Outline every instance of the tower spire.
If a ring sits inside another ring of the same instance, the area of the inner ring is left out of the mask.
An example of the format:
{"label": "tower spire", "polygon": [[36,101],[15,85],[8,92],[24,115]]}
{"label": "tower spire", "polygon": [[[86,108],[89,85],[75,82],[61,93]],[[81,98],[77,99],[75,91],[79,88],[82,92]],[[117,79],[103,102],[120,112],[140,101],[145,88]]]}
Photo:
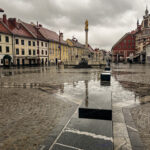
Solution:
{"label": "tower spire", "polygon": [[148,9],[147,4],[146,6],[145,15],[147,16],[149,12]]}
{"label": "tower spire", "polygon": [[137,17],[137,28],[139,25],[139,19]]}

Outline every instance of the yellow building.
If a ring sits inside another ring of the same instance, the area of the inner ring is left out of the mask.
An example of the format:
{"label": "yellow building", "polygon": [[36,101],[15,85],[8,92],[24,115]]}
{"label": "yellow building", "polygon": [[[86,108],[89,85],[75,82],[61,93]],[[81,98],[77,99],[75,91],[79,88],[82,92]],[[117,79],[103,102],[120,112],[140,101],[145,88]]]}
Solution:
{"label": "yellow building", "polygon": [[79,43],[77,39],[75,38],[71,39],[67,39],[67,43],[69,48],[68,53],[69,61],[75,61],[77,59],[81,59],[82,55],[83,56],[85,52],[85,46],[83,44]]}
{"label": "yellow building", "polygon": [[7,28],[1,20],[0,21],[0,66],[5,65],[9,65],[13,62],[13,58],[12,45],[12,35],[9,29],[7,29]]}
{"label": "yellow building", "polygon": [[[63,63],[68,63],[69,61],[80,60],[81,58],[85,53],[85,45],[79,43],[77,39],[73,38],[72,40],[69,39],[66,41],[63,40],[63,33],[58,34],[55,32],[43,27],[41,24],[26,23],[20,20],[16,21],[16,18],[8,18],[8,20],[5,14],[4,14],[0,21],[0,26],[1,24],[0,31],[1,35],[0,48],[0,66],[3,62],[3,57],[6,55],[10,55],[6,57],[8,58],[9,56],[9,65],[11,62],[15,65],[34,65],[39,64],[46,65],[52,63],[52,64],[56,64],[61,61]],[[5,40],[8,39],[8,41]]]}
{"label": "yellow building", "polygon": [[13,48],[15,52],[14,55],[14,64],[17,65],[30,65],[37,64],[37,46],[36,41],[37,40],[28,38],[16,36],[14,38],[14,48]]}
{"label": "yellow building", "polygon": [[[38,24],[36,25],[32,23],[30,24],[24,22],[20,20],[20,22],[26,30],[30,33],[31,33],[31,34],[34,39],[36,44],[34,45],[36,45],[35,49],[36,47],[36,55],[35,55],[37,60],[37,64],[38,63],[42,65],[47,65],[48,63],[49,46],[49,44],[47,38],[46,39],[42,33],[43,29],[42,31],[43,28],[41,24]],[[33,48],[31,44],[30,48],[32,52],[32,47],[34,50],[34,46]]]}

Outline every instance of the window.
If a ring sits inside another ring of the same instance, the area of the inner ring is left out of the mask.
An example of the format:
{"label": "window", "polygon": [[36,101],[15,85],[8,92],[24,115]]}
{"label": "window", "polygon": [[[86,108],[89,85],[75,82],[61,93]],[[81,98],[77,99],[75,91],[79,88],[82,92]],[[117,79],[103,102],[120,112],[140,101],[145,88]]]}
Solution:
{"label": "window", "polygon": [[28,41],[28,46],[31,46],[31,41]]}
{"label": "window", "polygon": [[42,54],[43,56],[44,52],[42,49]]}
{"label": "window", "polygon": [[17,45],[18,43],[19,45],[19,40],[18,39],[15,40]]}
{"label": "window", "polygon": [[47,51],[45,51],[45,55],[47,55]]}
{"label": "window", "polygon": [[24,45],[24,40],[21,40],[21,45]]}
{"label": "window", "polygon": [[9,37],[7,35],[5,38],[6,43],[7,42],[9,42]]}
{"label": "window", "polygon": [[9,53],[9,48],[10,47],[6,46],[6,53]]}
{"label": "window", "polygon": [[33,50],[33,55],[37,55],[35,53],[35,50]]}
{"label": "window", "polygon": [[17,47],[16,51],[16,55],[19,55],[19,49]]}
{"label": "window", "polygon": [[45,47],[47,47],[47,43],[45,43]]}
{"label": "window", "polygon": [[0,43],[1,41],[1,34],[0,36]]}
{"label": "window", "polygon": [[43,42],[41,42],[41,46],[43,46]]}
{"label": "window", "polygon": [[33,40],[33,46],[35,46],[35,42]]}
{"label": "window", "polygon": [[31,49],[29,49],[28,53],[29,51],[29,55],[31,55]]}
{"label": "window", "polygon": [[25,53],[24,49],[22,49],[22,55],[26,54]]}
{"label": "window", "polygon": [[2,51],[2,46],[0,46],[0,54]]}

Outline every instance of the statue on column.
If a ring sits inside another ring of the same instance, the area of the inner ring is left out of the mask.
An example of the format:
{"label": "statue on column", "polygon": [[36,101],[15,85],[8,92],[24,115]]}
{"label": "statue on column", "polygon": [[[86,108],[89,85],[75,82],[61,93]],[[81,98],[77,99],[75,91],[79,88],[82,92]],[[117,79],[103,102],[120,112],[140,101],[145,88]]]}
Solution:
{"label": "statue on column", "polygon": [[85,23],[85,31],[88,31],[88,20],[86,20]]}

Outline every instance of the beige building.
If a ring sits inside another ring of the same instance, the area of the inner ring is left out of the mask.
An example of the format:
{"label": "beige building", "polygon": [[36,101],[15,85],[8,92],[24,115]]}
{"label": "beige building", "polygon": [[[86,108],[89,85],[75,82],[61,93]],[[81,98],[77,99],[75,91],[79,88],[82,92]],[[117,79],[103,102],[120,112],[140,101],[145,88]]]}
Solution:
{"label": "beige building", "polygon": [[69,48],[68,52],[70,53],[68,53],[69,61],[74,61],[78,59],[79,61],[85,52],[85,45],[84,45],[79,42],[77,42],[79,41],[75,38],[72,39],[67,39],[67,43]]}
{"label": "beige building", "polygon": [[146,45],[150,43],[150,15],[146,7],[145,14],[143,17],[143,21],[142,19],[141,25],[139,25],[139,21],[137,21],[136,37],[135,46],[135,47],[137,51],[136,50],[136,55],[134,57],[136,58],[133,58],[137,61],[142,63],[145,62],[146,58],[146,51],[145,49]]}
{"label": "beige building", "polygon": [[[77,60],[81,60],[82,56],[87,55],[87,57],[89,52],[87,48],[85,50],[85,45],[81,44],[78,40],[74,38],[72,39],[68,39],[67,41],[63,40],[63,33],[61,33],[57,34],[57,33],[46,28],[45,28],[40,24],[35,25],[34,23],[26,23],[20,20],[16,20],[16,18],[9,18],[4,14],[0,21],[0,65],[6,64],[21,65],[35,65],[39,64],[43,65],[47,65],[51,63],[53,64],[57,64],[58,62],[67,63],[72,62]],[[4,57],[6,61],[6,63],[4,63]]]}
{"label": "beige building", "polygon": [[13,62],[13,58],[12,43],[12,35],[10,31],[0,19],[0,66],[5,65],[3,64],[8,65],[9,65]]}

